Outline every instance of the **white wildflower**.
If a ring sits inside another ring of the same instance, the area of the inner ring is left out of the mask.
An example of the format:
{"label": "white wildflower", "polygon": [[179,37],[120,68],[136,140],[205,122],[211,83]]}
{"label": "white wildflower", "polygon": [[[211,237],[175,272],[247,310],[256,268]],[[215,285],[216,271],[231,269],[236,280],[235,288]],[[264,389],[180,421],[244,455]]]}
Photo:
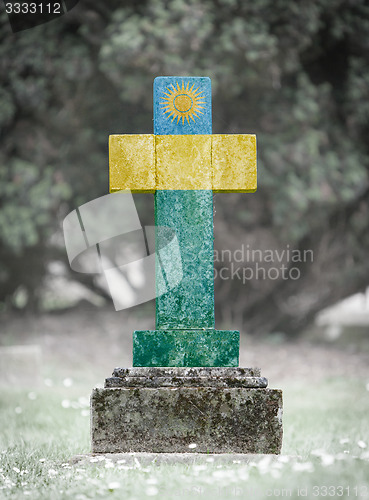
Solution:
{"label": "white wildflower", "polygon": [[88,407],[90,406],[90,402],[88,397],[80,397],[79,396],[78,401],[81,407]]}
{"label": "white wildflower", "polygon": [[335,457],[333,455],[327,454],[325,454],[321,456],[321,462],[323,466],[328,466],[332,465],[335,461]]}
{"label": "white wildflower", "polygon": [[277,469],[271,469],[270,473],[273,478],[276,479],[280,478],[281,476],[281,472]]}
{"label": "white wildflower", "polygon": [[316,449],[311,452],[311,455],[317,456],[321,456],[325,454],[326,453],[325,450],[321,449]]}
{"label": "white wildflower", "polygon": [[193,470],[197,472],[198,471],[208,470],[207,469],[207,465],[203,464],[196,464],[194,465],[193,466]]}
{"label": "white wildflower", "polygon": [[364,449],[368,446],[367,445],[364,441],[360,440],[357,443],[360,448]]}
{"label": "white wildflower", "polygon": [[71,387],[73,385],[73,381],[72,379],[68,377],[63,380],[63,385],[66,387]]}
{"label": "white wildflower", "polygon": [[190,449],[194,449],[198,446],[197,445],[196,443],[192,443],[188,445],[188,448]]}
{"label": "white wildflower", "polygon": [[268,472],[271,462],[272,458],[269,456],[265,456],[257,463],[257,467],[262,475]]}
{"label": "white wildflower", "polygon": [[146,495],[149,496],[156,496],[158,494],[159,490],[154,486],[150,486],[150,487],[146,489]]}
{"label": "white wildflower", "polygon": [[120,483],[115,481],[116,482],[110,482],[108,485],[108,489],[111,491],[118,489],[121,487]]}
{"label": "white wildflower", "polygon": [[313,464],[310,462],[300,463],[302,462],[297,462],[292,465],[292,469],[297,472],[313,472],[314,470]]}

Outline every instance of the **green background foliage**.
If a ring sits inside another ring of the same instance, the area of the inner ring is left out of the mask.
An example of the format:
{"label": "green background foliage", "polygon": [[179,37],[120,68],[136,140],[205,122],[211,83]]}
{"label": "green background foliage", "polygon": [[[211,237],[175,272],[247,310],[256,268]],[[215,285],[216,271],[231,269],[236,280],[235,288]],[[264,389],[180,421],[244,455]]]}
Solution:
{"label": "green background foliage", "polygon": [[[108,134],[113,133],[152,133],[152,80],[158,75],[206,75],[212,77],[214,133],[256,133],[258,137],[259,190],[255,195],[216,195],[215,246],[234,250],[247,243],[252,248],[277,248],[313,249],[314,263],[300,263],[301,280],[250,280],[246,286],[238,280],[216,282],[217,319],[227,327],[237,320],[249,331],[285,331],[291,334],[306,326],[319,309],[366,286],[369,280],[368,247],[369,143],[369,8],[364,0],[310,0],[303,2],[260,0],[251,3],[239,0],[196,0],[108,1],[103,4],[86,0],[56,21],[13,35],[4,12],[0,18],[0,136],[0,302],[10,305],[15,291],[22,285],[29,293],[28,307],[39,307],[39,292],[51,261],[66,261],[64,251],[57,237],[63,217],[73,208],[108,192]],[[153,210],[151,196],[139,200],[145,214]]]}

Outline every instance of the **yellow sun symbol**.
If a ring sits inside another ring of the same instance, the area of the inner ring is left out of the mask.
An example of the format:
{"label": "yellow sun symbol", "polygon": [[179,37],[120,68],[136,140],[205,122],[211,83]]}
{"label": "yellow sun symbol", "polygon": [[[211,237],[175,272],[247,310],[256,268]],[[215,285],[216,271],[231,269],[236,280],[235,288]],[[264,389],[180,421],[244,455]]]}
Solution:
{"label": "yellow sun symbol", "polygon": [[184,125],[185,118],[190,125],[190,118],[195,122],[195,117],[199,118],[199,114],[203,114],[202,110],[205,106],[201,105],[205,103],[204,97],[200,95],[204,92],[202,91],[198,91],[199,87],[193,90],[195,83],[189,89],[189,82],[185,88],[183,80],[182,83],[182,88],[177,81],[177,88],[173,85],[171,85],[172,88],[167,87],[168,93],[163,92],[166,97],[162,97],[164,106],[160,107],[164,110],[164,114],[168,113],[167,118],[173,117],[172,122],[177,118],[177,122],[178,124],[181,118]]}

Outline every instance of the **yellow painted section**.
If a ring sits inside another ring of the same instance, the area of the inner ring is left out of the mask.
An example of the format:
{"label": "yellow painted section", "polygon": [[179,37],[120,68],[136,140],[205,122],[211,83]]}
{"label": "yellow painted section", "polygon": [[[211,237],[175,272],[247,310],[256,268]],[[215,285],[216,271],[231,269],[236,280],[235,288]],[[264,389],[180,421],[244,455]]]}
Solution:
{"label": "yellow painted section", "polygon": [[156,135],[156,177],[157,175],[156,189],[179,190],[201,190],[212,189],[211,147],[212,135]]}
{"label": "yellow painted section", "polygon": [[213,181],[213,191],[218,192],[255,192],[257,188],[257,168],[256,145],[256,136],[249,134],[230,134],[218,135],[214,134],[212,137],[212,159]]}
{"label": "yellow painted section", "polygon": [[110,135],[109,143],[110,193],[128,188],[133,192],[154,192],[158,189],[198,190],[211,189],[216,192],[256,192],[257,185],[256,136],[251,134],[197,135],[167,135],[137,134],[135,135]]}
{"label": "yellow painted section", "polygon": [[125,189],[129,189],[133,192],[154,192],[156,188],[155,157],[155,136],[152,134],[139,134],[135,135],[109,135],[109,169],[110,173],[109,180],[109,191],[113,192]]}

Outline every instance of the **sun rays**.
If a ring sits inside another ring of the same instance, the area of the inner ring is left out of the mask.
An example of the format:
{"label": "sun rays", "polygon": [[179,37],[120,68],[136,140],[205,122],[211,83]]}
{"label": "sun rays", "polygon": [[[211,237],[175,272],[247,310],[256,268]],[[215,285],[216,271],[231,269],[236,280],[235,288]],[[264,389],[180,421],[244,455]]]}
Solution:
{"label": "sun rays", "polygon": [[194,89],[195,83],[189,88],[189,83],[185,86],[183,80],[181,87],[177,81],[177,88],[173,85],[165,89],[169,92],[163,92],[166,97],[161,97],[163,106],[161,108],[167,116],[168,120],[171,116],[173,122],[176,118],[178,124],[181,119],[183,125],[186,119],[189,125],[190,123],[190,117],[195,123],[195,117],[199,119],[199,115],[204,113],[200,110],[204,108],[205,101],[203,95],[202,97],[203,91],[198,91],[199,87]]}

